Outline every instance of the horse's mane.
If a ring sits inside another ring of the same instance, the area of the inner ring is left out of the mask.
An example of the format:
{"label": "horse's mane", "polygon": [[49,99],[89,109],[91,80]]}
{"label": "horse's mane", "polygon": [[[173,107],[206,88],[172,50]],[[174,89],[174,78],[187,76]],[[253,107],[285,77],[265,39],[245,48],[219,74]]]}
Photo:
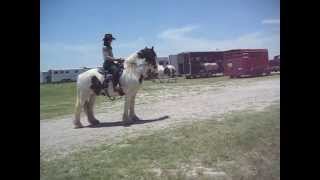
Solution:
{"label": "horse's mane", "polygon": [[138,56],[138,52],[136,52],[132,54],[127,57],[124,62],[124,68],[128,70],[134,70],[137,66],[138,60],[139,60]]}

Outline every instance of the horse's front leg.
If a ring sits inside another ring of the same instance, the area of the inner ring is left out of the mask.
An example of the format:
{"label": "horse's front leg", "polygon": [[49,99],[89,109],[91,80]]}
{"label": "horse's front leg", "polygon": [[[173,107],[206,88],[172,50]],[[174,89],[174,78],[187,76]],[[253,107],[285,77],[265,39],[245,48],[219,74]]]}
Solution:
{"label": "horse's front leg", "polygon": [[136,116],[135,111],[135,101],[136,95],[134,95],[131,100],[130,103],[130,109],[129,116],[132,121],[136,121],[141,120]]}
{"label": "horse's front leg", "polygon": [[129,102],[131,98],[130,97],[126,95],[125,98],[124,111],[123,116],[123,120],[124,122],[129,121],[128,113],[129,103],[131,102]]}

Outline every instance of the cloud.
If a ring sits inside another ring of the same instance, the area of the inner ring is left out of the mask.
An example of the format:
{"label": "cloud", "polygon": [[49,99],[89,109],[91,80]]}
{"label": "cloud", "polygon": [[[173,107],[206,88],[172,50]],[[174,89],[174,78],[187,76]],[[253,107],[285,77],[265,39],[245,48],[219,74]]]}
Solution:
{"label": "cloud", "polygon": [[265,19],[264,21],[263,19],[261,23],[264,24],[278,24],[276,25],[280,24],[280,19]]}
{"label": "cloud", "polygon": [[269,55],[272,56],[280,53],[280,37],[279,33],[272,33],[254,32],[242,35],[232,39],[228,39],[218,40],[203,38],[197,38],[190,36],[194,30],[200,28],[199,26],[185,26],[187,27],[175,28],[171,28],[166,30],[158,34],[159,41],[156,46],[158,54],[158,56],[166,56],[170,54],[174,54],[187,51],[212,51],[217,49],[221,50],[225,50],[241,48],[267,48],[269,51]]}
{"label": "cloud", "polygon": [[190,25],[188,26],[187,26],[179,28],[174,28],[168,29],[162,32],[158,35],[159,38],[170,39],[181,39],[185,37],[183,36],[189,32],[191,32],[200,27],[195,25]]}

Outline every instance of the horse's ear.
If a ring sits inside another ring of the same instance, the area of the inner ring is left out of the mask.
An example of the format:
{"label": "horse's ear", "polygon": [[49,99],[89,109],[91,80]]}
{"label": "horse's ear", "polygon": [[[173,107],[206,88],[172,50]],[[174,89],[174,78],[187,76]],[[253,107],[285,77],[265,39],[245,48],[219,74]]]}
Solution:
{"label": "horse's ear", "polygon": [[147,49],[147,46],[144,48]]}
{"label": "horse's ear", "polygon": [[151,49],[153,50],[154,49],[153,45]]}

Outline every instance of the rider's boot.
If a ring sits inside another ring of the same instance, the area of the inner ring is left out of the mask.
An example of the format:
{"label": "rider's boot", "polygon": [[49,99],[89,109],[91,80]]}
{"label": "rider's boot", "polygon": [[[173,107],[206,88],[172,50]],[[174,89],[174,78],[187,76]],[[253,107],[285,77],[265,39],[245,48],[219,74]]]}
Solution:
{"label": "rider's boot", "polygon": [[[116,93],[117,91],[119,95],[122,96],[125,94],[122,89],[119,82],[120,76],[119,72],[117,72],[113,74],[113,88]],[[119,87],[118,85],[119,83]]]}
{"label": "rider's boot", "polygon": [[[112,85],[113,83],[113,88],[116,93],[117,91],[119,95],[122,96],[124,95],[124,93],[121,87],[120,88],[119,80],[117,74],[113,76],[113,81]],[[119,87],[118,85],[119,83]]]}
{"label": "rider's boot", "polygon": [[114,91],[118,92],[120,96],[123,96],[125,94],[120,86],[118,86],[115,84],[113,84],[113,87]]}

